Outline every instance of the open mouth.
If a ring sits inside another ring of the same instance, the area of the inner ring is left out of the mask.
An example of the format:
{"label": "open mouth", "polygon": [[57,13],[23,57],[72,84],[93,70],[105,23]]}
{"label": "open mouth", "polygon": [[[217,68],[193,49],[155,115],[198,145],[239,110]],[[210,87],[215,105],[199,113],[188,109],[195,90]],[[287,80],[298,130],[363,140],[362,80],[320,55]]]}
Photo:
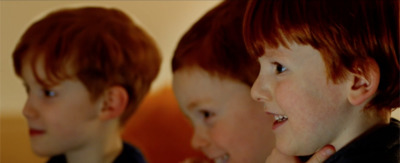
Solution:
{"label": "open mouth", "polygon": [[224,155],[214,159],[214,163],[227,163],[229,159],[229,155],[227,154]]}
{"label": "open mouth", "polygon": [[46,132],[44,130],[34,129],[29,129],[29,132],[30,136],[35,136],[44,134]]}
{"label": "open mouth", "polygon": [[289,118],[285,115],[279,115],[275,114],[274,116],[275,120],[279,122],[285,121]]}
{"label": "open mouth", "polygon": [[285,123],[288,119],[289,118],[285,115],[282,115],[274,114],[274,118],[275,120],[272,127],[273,130],[277,129],[279,127]]}

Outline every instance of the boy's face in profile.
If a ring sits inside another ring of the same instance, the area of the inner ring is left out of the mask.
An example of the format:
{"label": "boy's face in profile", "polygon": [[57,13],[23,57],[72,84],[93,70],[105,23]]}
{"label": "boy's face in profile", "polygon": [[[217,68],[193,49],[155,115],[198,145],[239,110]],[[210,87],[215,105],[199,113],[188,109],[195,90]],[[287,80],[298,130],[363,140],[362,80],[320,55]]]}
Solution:
{"label": "boy's face in profile", "polygon": [[242,163],[246,162],[257,163],[264,163],[275,143],[271,129],[267,127],[272,124],[272,117],[262,112],[262,105],[251,99],[249,86],[243,83],[229,79],[222,79],[217,76],[212,76],[205,71],[199,68],[177,70],[174,74],[174,81],[173,79],[174,92],[181,107],[182,112],[184,112],[192,122],[194,129],[194,134],[192,138],[192,146],[200,150],[210,158],[218,162]]}
{"label": "boy's face in profile", "polygon": [[[89,92],[79,80],[73,79],[62,80],[59,84],[49,87],[39,84],[36,80],[30,65],[25,58],[21,77],[27,90],[28,98],[23,109],[23,114],[26,118],[28,123],[31,146],[35,153],[42,156],[50,156],[62,153],[81,150],[98,136],[94,132],[99,127],[97,118],[102,105],[101,99],[94,102],[91,101]],[[45,81],[46,76],[40,59],[36,68],[38,76]]]}
{"label": "boy's face in profile", "polygon": [[269,114],[274,115],[276,120],[272,127],[274,133],[276,137],[276,148],[287,155],[309,155],[317,150],[327,144],[331,144],[335,146],[340,146],[351,133],[345,131],[353,126],[352,118],[357,115],[358,110],[352,109],[348,109],[350,105],[347,98],[352,82],[347,78],[342,82],[335,84],[328,77],[325,65],[320,52],[308,45],[299,45],[294,43],[289,45],[289,49],[282,46],[275,49],[266,49],[265,54],[259,58],[261,69],[258,77],[252,88],[252,96],[256,100],[264,103],[264,110]]}

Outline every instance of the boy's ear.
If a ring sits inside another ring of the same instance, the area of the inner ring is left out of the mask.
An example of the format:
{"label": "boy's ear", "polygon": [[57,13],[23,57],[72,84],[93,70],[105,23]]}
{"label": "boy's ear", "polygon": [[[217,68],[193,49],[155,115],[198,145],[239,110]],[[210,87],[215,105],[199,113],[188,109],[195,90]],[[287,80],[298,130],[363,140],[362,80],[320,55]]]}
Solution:
{"label": "boy's ear", "polygon": [[369,58],[366,64],[368,65],[365,73],[360,72],[354,73],[352,73],[353,82],[352,85],[351,90],[348,97],[349,102],[353,105],[359,105],[365,102],[370,98],[373,97],[377,90],[379,85],[380,78],[380,74],[379,67],[375,60]]}
{"label": "boy's ear", "polygon": [[106,90],[104,98],[104,104],[100,114],[100,119],[103,120],[118,119],[122,114],[126,108],[128,103],[129,97],[127,92],[126,89],[121,86],[112,86]]}

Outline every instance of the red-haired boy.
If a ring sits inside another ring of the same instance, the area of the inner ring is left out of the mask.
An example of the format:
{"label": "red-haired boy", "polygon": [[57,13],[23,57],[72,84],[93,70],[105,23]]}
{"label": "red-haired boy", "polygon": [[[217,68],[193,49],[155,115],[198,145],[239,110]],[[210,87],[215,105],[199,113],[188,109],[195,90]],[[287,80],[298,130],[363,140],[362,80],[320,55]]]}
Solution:
{"label": "red-haired boy", "polygon": [[83,8],[56,10],[33,24],[26,30],[19,42],[13,54],[14,68],[17,75],[23,80],[28,96],[23,111],[28,123],[32,150],[38,155],[52,157],[48,162],[102,162],[106,163],[115,162],[146,162],[138,150],[121,139],[119,130],[134,111],[148,91],[159,70],[161,58],[154,42],[151,37],[125,14],[119,10],[96,7],[87,7]]}
{"label": "red-haired boy", "polygon": [[252,88],[252,95],[254,99],[263,103],[267,113],[276,117],[272,128],[276,136],[276,149],[285,154],[295,156],[310,155],[327,144],[333,145],[338,151],[325,162],[399,162],[399,121],[391,118],[391,112],[400,105],[399,96],[399,0],[300,0],[296,1],[278,0],[251,0],[248,6],[244,24],[244,38],[250,53],[258,58],[261,68],[258,78]]}

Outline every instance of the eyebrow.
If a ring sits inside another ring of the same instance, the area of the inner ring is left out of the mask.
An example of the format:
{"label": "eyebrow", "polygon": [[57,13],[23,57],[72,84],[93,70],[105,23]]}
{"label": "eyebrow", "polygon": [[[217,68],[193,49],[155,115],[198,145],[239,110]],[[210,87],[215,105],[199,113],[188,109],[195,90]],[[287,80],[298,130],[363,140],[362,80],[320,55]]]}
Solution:
{"label": "eyebrow", "polygon": [[195,108],[197,108],[200,104],[209,103],[211,100],[207,98],[205,99],[201,99],[195,100],[191,102],[187,105],[188,110],[190,110],[190,111],[194,109]]}

